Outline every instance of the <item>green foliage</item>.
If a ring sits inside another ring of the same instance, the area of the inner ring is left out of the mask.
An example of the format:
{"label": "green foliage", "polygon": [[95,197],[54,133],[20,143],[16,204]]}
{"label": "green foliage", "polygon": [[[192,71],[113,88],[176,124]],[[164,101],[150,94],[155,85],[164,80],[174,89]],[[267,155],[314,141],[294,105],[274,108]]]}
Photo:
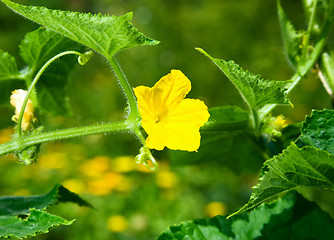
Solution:
{"label": "green foliage", "polygon": [[12,238],[13,237],[19,238],[23,238],[31,236],[35,236],[41,233],[48,233],[50,228],[62,225],[71,225],[74,221],[69,221],[58,216],[53,215],[48,213],[44,211],[34,209],[30,209],[28,215],[23,218],[22,216],[0,216],[0,237]]}
{"label": "green foliage", "polygon": [[249,119],[248,112],[237,106],[225,106],[223,107],[215,107],[209,109],[210,117],[207,123],[200,129],[201,133],[201,145],[197,152],[173,151],[169,152],[171,160],[175,165],[199,164],[220,161],[222,165],[227,166],[235,172],[257,172],[259,168],[264,160],[261,151],[256,147],[254,147],[254,142],[260,145],[251,133],[251,125]]}
{"label": "green foliage", "polygon": [[145,36],[134,28],[130,22],[133,14],[129,13],[119,17],[113,16],[104,16],[100,14],[96,15],[82,13],[61,11],[57,10],[51,10],[44,7],[28,6],[17,4],[7,0],[1,0],[14,11],[44,26],[48,27],[54,31],[59,33],[77,42],[85,45],[97,51],[109,59],[111,57],[119,51],[137,46],[150,45],[158,44],[158,41],[153,40]]}
{"label": "green foliage", "polygon": [[244,70],[238,65],[232,61],[227,62],[222,59],[216,59],[212,57],[202,49],[197,49],[215,63],[224,73],[229,79],[236,87],[245,101],[251,109],[258,109],[263,106],[267,104],[285,104],[290,102],[286,95],[286,86],[289,81],[280,81],[266,80],[262,79],[260,75],[256,75]]}
{"label": "green foliage", "polygon": [[334,156],[325,151],[320,150],[313,147],[307,147],[299,148],[293,143],[282,153],[265,162],[259,184],[253,188],[253,192],[248,203],[235,213],[232,215],[242,213],[249,210],[266,201],[278,196],[283,193],[293,190],[299,187],[329,188],[334,189]]}
{"label": "green foliage", "polygon": [[285,13],[281,5],[279,0],[277,2],[278,15],[282,34],[283,40],[286,50],[287,56],[291,64],[295,67],[297,67],[298,63],[300,60],[302,39],[304,35],[304,33],[303,32],[299,33],[297,32],[288,18]]}
{"label": "green foliage", "polygon": [[271,203],[263,205],[254,210],[250,213],[233,217],[227,220],[224,216],[217,216],[211,219],[202,219],[186,222],[179,225],[169,227],[169,229],[158,237],[159,240],[174,240],[189,239],[204,240],[219,239],[223,240],[228,239],[269,239],[273,240],[288,239],[327,239],[334,234],[333,226],[334,222],[327,213],[321,210],[317,205],[306,200],[299,195],[291,194]]}
{"label": "green foliage", "polygon": [[[297,70],[290,81],[278,81],[266,80],[243,69],[234,62],[214,58],[201,49],[197,49],[218,66],[237,89],[248,107],[249,111],[233,106],[210,108],[210,120],[201,128],[201,146],[197,152],[184,152],[178,151],[168,152],[171,160],[176,166],[196,164],[200,173],[204,172],[201,166],[218,164],[223,169],[216,169],[225,179],[237,173],[243,178],[247,189],[253,184],[255,176],[265,160],[258,185],[254,188],[249,202],[227,220],[221,216],[211,219],[196,220],[172,227],[158,239],[249,239],[324,238],[333,234],[333,220],[313,205],[300,198],[289,195],[270,204],[258,205],[300,187],[334,189],[334,129],[333,110],[316,111],[304,122],[301,135],[296,142],[290,144],[290,140],[296,138],[294,130],[291,137],[281,129],[287,126],[285,121],[274,123],[279,118],[271,117],[270,113],[276,105],[290,103],[287,95],[312,68],[322,54],[333,18],[334,0],[314,1],[303,1],[308,22],[308,30],[297,32],[278,1],[278,15],[288,59]],[[74,58],[66,57],[55,60],[59,55],[75,54],[79,56],[78,62],[83,65],[92,57],[92,50],[84,54],[79,53],[83,46],[89,47],[107,58],[117,77],[128,101],[128,114],[126,120],[83,127],[46,132],[42,132],[43,127],[22,133],[19,126],[12,140],[0,146],[1,155],[14,152],[23,162],[29,164],[36,161],[40,143],[98,134],[125,131],[134,133],[143,145],[135,159],[145,163],[149,160],[155,163],[153,156],[145,144],[145,139],[140,124],[140,117],[136,100],[131,87],[114,57],[119,51],[137,46],[154,45],[159,43],[138,31],[131,23],[132,12],[119,17],[106,15],[53,10],[42,7],[20,5],[7,0],[0,0],[14,11],[41,25],[41,29],[27,34],[20,45],[20,56],[28,66],[19,71],[15,59],[0,49],[0,103],[8,102],[8,94],[19,85],[33,86],[39,78],[39,73],[43,73],[31,95],[36,111],[65,115],[69,115],[68,101],[65,90],[69,74],[75,63]],[[83,206],[91,206],[75,194],[60,186],[56,187],[46,195],[27,197],[5,197],[0,199],[0,237],[24,237],[46,232],[52,227],[71,224],[72,222],[46,212],[46,207],[59,202],[74,202]],[[82,172],[86,179],[81,181],[70,176],[67,183],[81,190],[87,188],[93,194],[106,194],[112,191],[129,191],[129,180],[122,171],[131,171],[135,167],[123,167],[114,171],[108,168],[109,159],[101,157],[89,164],[72,167]],[[177,175],[167,167],[156,177],[157,185],[167,191],[160,196],[176,197],[177,192],[185,192],[182,188],[171,189],[182,186]],[[158,194],[149,180],[144,191],[139,187],[134,200],[124,201],[121,205],[126,208],[133,203],[143,202],[150,207],[148,211],[155,212],[146,197]],[[330,69],[333,62],[329,55],[323,55],[323,63],[320,67],[326,81],[332,83],[333,74]],[[190,182],[201,185],[202,178],[194,166],[188,166]],[[123,219],[118,216],[109,216],[103,211],[107,220],[100,225],[107,225],[110,231],[121,231],[114,228],[114,219]],[[223,191],[212,191],[204,201],[225,198],[227,194]],[[281,136],[285,150],[273,141],[267,141]],[[105,87],[97,80],[93,88],[98,90]],[[311,223],[317,227],[305,229],[305,225]],[[97,101],[91,101],[92,109],[97,105]],[[239,184],[235,184],[234,191],[239,191]],[[212,181],[213,185],[220,185],[219,181]],[[116,210],[112,207],[110,211],[114,215]],[[248,192],[244,192],[243,197],[248,196]],[[243,213],[252,209],[252,213]],[[239,213],[244,215],[232,216]]]}
{"label": "green foliage", "polygon": [[236,106],[226,106],[224,107],[217,107],[211,108],[209,109],[210,117],[208,121],[201,129],[202,132],[209,131],[217,131],[215,132],[224,131],[246,131],[249,126],[249,119],[248,112]]}
{"label": "green foliage", "polygon": [[15,79],[20,78],[21,74],[18,70],[16,62],[14,57],[12,57],[9,53],[5,52],[2,50],[0,50],[0,105],[6,104],[10,103],[8,101],[11,91],[16,88],[20,88],[23,84],[19,83],[21,82]]}
{"label": "green foliage", "polygon": [[236,214],[252,209],[261,203],[288,191],[301,187],[326,188],[334,189],[334,168],[333,142],[333,115],[334,111],[330,110],[314,111],[311,117],[307,117],[303,125],[302,134],[296,142],[299,146],[310,145],[299,148],[295,143],[291,143],[291,145],[280,154],[275,156],[264,163],[261,176],[259,180],[259,184],[253,188],[253,192],[248,203],[241,208]]}
{"label": "green foliage", "polygon": [[319,149],[324,150],[328,152],[333,155],[334,153],[334,110],[325,110],[321,111],[313,111],[311,116],[308,116],[303,124],[302,129],[302,134],[298,139],[296,144],[300,146],[309,145]]}
{"label": "green foliage", "polygon": [[[73,56],[67,56],[56,61],[46,69],[38,83],[36,88],[38,100],[41,109],[55,115],[59,114],[63,115],[67,115],[70,113],[67,95],[65,90],[70,72],[74,68],[76,61]],[[38,30],[28,33],[22,41],[20,47],[20,55],[29,67],[28,72],[31,75],[36,74],[39,69],[51,58],[60,52],[63,52],[71,50],[76,50],[80,51],[82,47],[76,43],[54,32],[47,28],[40,28]]]}
{"label": "green foliage", "polygon": [[47,233],[50,228],[61,225],[69,225],[73,223],[73,221],[68,221],[58,216],[47,213],[45,210],[48,206],[61,202],[72,202],[82,206],[92,207],[89,203],[82,199],[77,195],[63,187],[56,185],[50,192],[44,195],[25,197],[4,197],[0,198],[0,237],[14,237],[23,238],[29,236],[34,236],[39,233]]}
{"label": "green foliage", "polygon": [[17,67],[16,63],[15,58],[6,52],[5,52],[2,50],[0,50],[0,82],[4,80],[10,79],[14,77],[16,77],[20,74]]}

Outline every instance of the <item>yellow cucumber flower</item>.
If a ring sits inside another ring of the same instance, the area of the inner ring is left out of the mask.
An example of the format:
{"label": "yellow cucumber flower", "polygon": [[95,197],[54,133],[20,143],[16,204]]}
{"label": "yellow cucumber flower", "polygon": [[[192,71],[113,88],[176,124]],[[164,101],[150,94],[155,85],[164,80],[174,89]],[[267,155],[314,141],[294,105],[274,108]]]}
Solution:
{"label": "yellow cucumber flower", "polygon": [[196,151],[200,145],[200,134],[199,130],[208,120],[210,115],[204,102],[197,99],[184,98],[191,91],[191,81],[179,70],[171,70],[171,73],[161,78],[152,88],[144,86],[136,87],[134,90],[137,100],[139,111],[142,117],[141,124],[143,128],[147,133],[146,146],[152,149],[163,150],[165,146],[170,149],[177,150]]}
{"label": "yellow cucumber flower", "polygon": [[[12,118],[13,121],[16,122],[18,121],[20,112],[25,98],[27,93],[27,91],[20,89],[13,91],[11,96],[10,99],[10,104],[15,107],[15,114]],[[24,112],[24,113],[21,126],[24,131],[28,130],[30,126],[31,120],[32,122],[34,118],[33,111],[33,104],[32,102],[29,98]]]}

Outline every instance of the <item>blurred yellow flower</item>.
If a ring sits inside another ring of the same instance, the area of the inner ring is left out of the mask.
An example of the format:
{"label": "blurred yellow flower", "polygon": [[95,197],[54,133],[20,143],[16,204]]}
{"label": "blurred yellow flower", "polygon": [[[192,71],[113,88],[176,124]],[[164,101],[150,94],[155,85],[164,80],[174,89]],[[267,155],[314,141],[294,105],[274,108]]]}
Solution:
{"label": "blurred yellow flower", "polygon": [[125,230],[128,226],[128,221],[123,216],[119,215],[116,215],[109,217],[107,221],[107,227],[110,231],[115,232],[121,232]]}
{"label": "blurred yellow flower", "polygon": [[166,147],[175,150],[196,151],[200,145],[200,137],[199,128],[206,123],[210,115],[204,102],[197,99],[189,99],[184,97],[191,91],[191,81],[179,70],[171,70],[171,73],[161,78],[152,88],[144,86],[135,87],[134,91],[137,98],[139,111],[142,117],[141,124],[148,135],[146,142],[147,147],[153,149],[162,150]]}
{"label": "blurred yellow flower", "polygon": [[273,123],[274,125],[274,129],[279,131],[286,127],[290,124],[290,121],[286,119],[283,115],[278,115],[275,119]]}
{"label": "blurred yellow flower", "polygon": [[157,185],[162,188],[172,188],[176,186],[178,182],[178,178],[176,174],[172,172],[168,171],[158,171],[156,177]]}
{"label": "blurred yellow flower", "polygon": [[208,217],[213,217],[217,215],[225,215],[227,211],[226,206],[225,204],[221,202],[216,202],[211,202],[210,203],[206,205],[206,213]]}
{"label": "blurred yellow flower", "polygon": [[109,170],[109,165],[111,160],[109,157],[105,156],[97,156],[93,158],[82,163],[79,167],[80,172],[84,174],[86,176],[94,178],[98,177],[105,172]]}
{"label": "blurred yellow flower", "polygon": [[[20,89],[13,91],[11,96],[10,99],[10,103],[14,108],[15,106],[15,114],[12,118],[12,120],[16,122],[18,121],[20,112],[25,98],[27,94],[27,91]],[[24,113],[21,126],[24,131],[28,130],[30,126],[31,120],[32,122],[34,118],[33,113],[34,110],[32,101],[29,98],[28,100]]]}
{"label": "blurred yellow flower", "polygon": [[133,156],[122,156],[118,157],[111,162],[112,163],[112,167],[114,171],[119,172],[129,172],[135,170],[137,167],[137,165]]}
{"label": "blurred yellow flower", "polygon": [[78,194],[80,194],[84,193],[85,188],[86,188],[84,183],[81,180],[77,179],[68,179],[64,181],[63,180],[62,184],[65,188],[69,189],[69,190]]}
{"label": "blurred yellow flower", "polygon": [[117,173],[111,172],[109,172],[99,177],[99,179],[95,179],[88,182],[88,186],[87,191],[92,194],[97,195],[105,195],[109,193],[114,189],[118,187],[122,182],[123,176]]}
{"label": "blurred yellow flower", "polygon": [[39,162],[38,160],[37,165],[44,169],[64,169],[68,164],[67,162],[68,158],[66,154],[61,152],[51,152],[53,153],[42,154],[39,158]]}

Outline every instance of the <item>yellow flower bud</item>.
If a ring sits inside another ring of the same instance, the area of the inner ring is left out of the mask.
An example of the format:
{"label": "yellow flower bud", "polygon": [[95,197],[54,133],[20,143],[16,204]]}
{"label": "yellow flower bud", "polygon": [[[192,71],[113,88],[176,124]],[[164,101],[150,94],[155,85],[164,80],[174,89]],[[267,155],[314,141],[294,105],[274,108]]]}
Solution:
{"label": "yellow flower bud", "polygon": [[[20,89],[13,91],[11,96],[10,99],[10,104],[15,107],[15,114],[12,118],[13,121],[16,122],[18,121],[21,109],[25,98],[27,94],[27,91]],[[31,120],[32,122],[34,118],[33,111],[33,104],[32,102],[29,98],[24,112],[21,126],[24,131],[28,130],[30,126]]]}

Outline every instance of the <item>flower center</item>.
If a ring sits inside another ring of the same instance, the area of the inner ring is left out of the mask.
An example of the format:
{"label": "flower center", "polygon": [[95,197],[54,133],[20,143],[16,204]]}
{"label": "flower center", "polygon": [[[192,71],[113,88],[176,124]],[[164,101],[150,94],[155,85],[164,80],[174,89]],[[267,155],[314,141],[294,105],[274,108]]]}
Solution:
{"label": "flower center", "polygon": [[155,116],[154,118],[154,122],[157,123],[161,120],[160,119],[159,116]]}

